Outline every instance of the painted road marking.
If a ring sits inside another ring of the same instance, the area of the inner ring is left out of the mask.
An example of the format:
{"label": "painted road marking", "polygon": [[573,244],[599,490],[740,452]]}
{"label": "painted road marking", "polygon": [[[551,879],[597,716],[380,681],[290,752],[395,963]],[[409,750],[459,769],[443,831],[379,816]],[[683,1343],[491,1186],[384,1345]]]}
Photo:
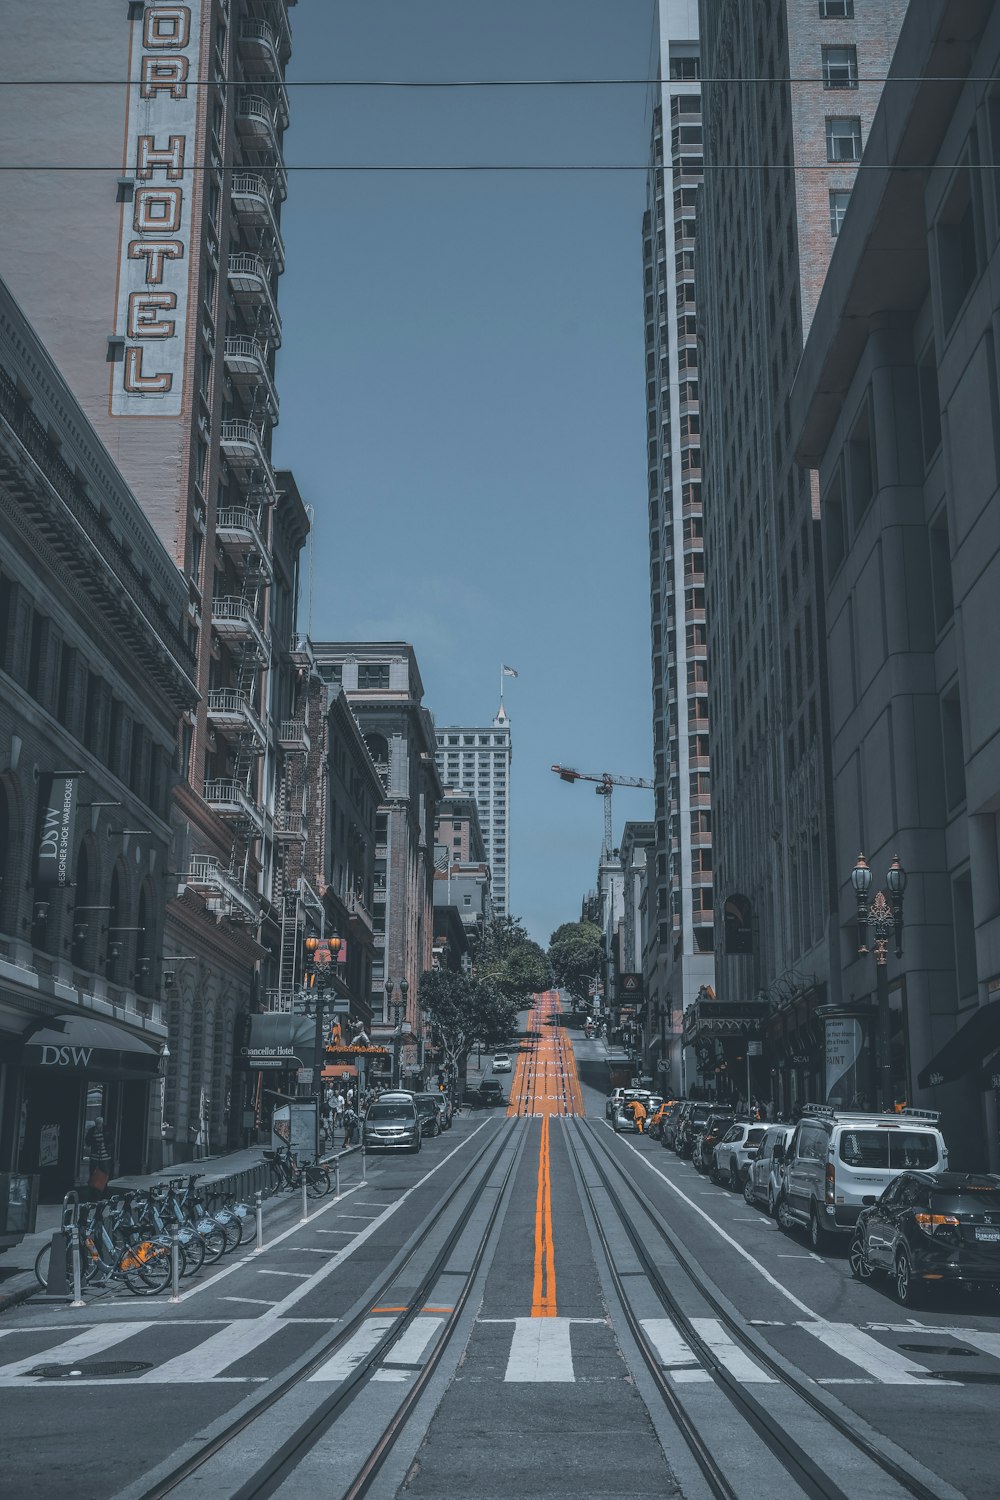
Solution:
{"label": "painted road marking", "polygon": [[149,1321],[91,1327],[72,1338],[31,1356],[0,1366],[0,1386],[21,1385],[29,1371],[37,1366],[55,1364],[75,1365],[153,1326]]}
{"label": "painted road marking", "polygon": [[675,1324],[670,1319],[641,1319],[641,1327],[655,1350],[661,1364],[678,1383],[711,1382],[711,1375],[699,1363],[694,1353],[681,1335]]}
{"label": "painted road marking", "polygon": [[744,1383],[775,1383],[774,1378],[742,1351],[729,1335],[724,1330],[720,1321],[712,1318],[691,1318],[692,1325],[720,1362],[730,1373]]}
{"label": "painted road marking", "polygon": [[445,1321],[444,1317],[419,1315],[413,1321],[387,1353],[383,1362],[386,1366],[399,1365],[419,1365],[427,1347]]}
{"label": "painted road marking", "polygon": [[349,1377],[361,1361],[367,1357],[396,1322],[396,1317],[367,1317],[357,1332],[327,1361],[309,1377],[310,1382],[339,1382]]}
{"label": "painted road marking", "polygon": [[275,1305],[273,1301],[264,1300],[250,1297],[228,1296],[222,1296],[220,1300],[242,1304],[248,1304],[270,1308]]}
{"label": "painted road marking", "polygon": [[875,1377],[880,1383],[894,1385],[921,1385],[926,1388],[927,1380],[918,1378],[927,1374],[927,1367],[882,1344],[850,1323],[800,1322],[799,1326],[819,1340],[822,1344]]}
{"label": "painted road marking", "polygon": [[548,1383],[570,1383],[575,1380],[570,1343],[570,1319],[564,1318],[534,1316],[529,1318],[517,1318],[504,1380],[509,1383],[541,1382]]}
{"label": "painted road marking", "polygon": [[536,1200],[534,1271],[531,1316],[537,1318],[551,1318],[556,1316],[556,1287],[551,1199],[551,1176],[549,1130],[549,1116],[542,1119]]}

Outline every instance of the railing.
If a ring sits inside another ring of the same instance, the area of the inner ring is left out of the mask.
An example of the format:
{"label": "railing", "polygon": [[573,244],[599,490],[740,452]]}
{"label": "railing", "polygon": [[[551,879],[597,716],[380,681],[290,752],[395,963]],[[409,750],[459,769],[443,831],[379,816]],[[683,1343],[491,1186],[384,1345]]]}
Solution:
{"label": "railing", "polygon": [[304,838],[307,832],[303,815],[287,811],[275,816],[274,829],[276,837],[295,838]]}
{"label": "railing", "polygon": [[361,896],[352,891],[348,893],[346,904],[349,915],[355,917],[370,930],[373,930],[373,918]]}
{"label": "railing", "polygon": [[196,855],[191,858],[189,871],[180,877],[182,883],[210,889],[226,897],[230,903],[239,907],[245,915],[255,918],[260,914],[256,898],[222,867],[216,856]]}
{"label": "railing", "polygon": [[240,718],[250,729],[260,744],[266,744],[266,732],[262,722],[245,694],[235,689],[213,689],[208,694],[207,708],[210,715],[226,715]]}
{"label": "railing", "polygon": [[272,31],[266,22],[252,19],[243,19],[240,26],[240,40],[265,42],[277,55],[276,42]]}
{"label": "railing", "polygon": [[262,653],[266,656],[268,649],[267,639],[260,621],[256,617],[247,601],[237,597],[225,597],[212,600],[212,616],[214,625],[235,625],[244,627],[247,634],[253,637]]}
{"label": "railing", "polygon": [[204,797],[206,802],[218,809],[239,813],[258,826],[263,825],[263,815],[261,810],[241,783],[227,778],[215,778],[204,782]]}
{"label": "railing", "polygon": [[124,551],[104,524],[76,476],[60,455],[44,428],[17,393],[16,388],[4,370],[0,370],[0,414],[9,424],[15,435],[68,509],[93,541],[111,569],[146,614],[184,668],[193,677],[196,667],[195,656],[185,638],[169,615],[152,600],[147,581],[143,580]]}
{"label": "railing", "polygon": [[274,109],[267,99],[251,93],[244,93],[239,96],[237,106],[237,116],[260,121],[264,123],[273,131],[276,123]]}
{"label": "railing", "polygon": [[251,361],[254,367],[253,375],[265,385],[275,415],[279,405],[277,394],[267,362],[266,352],[258,340],[252,337],[240,335],[225,337],[224,352],[226,360],[236,360]]}
{"label": "railing", "polygon": [[267,303],[275,333],[280,333],[280,318],[270,282],[270,269],[262,257],[244,252],[229,255],[228,270],[230,278],[251,277],[258,282],[264,299]]}
{"label": "railing", "polygon": [[296,720],[280,722],[278,739],[284,748],[294,748],[308,750],[310,746],[310,738],[303,722]]}

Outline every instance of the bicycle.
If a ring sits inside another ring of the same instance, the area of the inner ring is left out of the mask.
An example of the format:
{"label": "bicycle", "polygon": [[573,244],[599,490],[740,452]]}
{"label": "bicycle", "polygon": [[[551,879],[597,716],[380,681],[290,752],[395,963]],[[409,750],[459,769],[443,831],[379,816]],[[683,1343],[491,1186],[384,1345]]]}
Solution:
{"label": "bicycle", "polygon": [[264,1153],[264,1161],[270,1171],[269,1196],[281,1191],[300,1188],[304,1178],[308,1195],[317,1198],[325,1196],[332,1189],[332,1180],[328,1169],[321,1162],[298,1163],[291,1153],[290,1147]]}
{"label": "bicycle", "polygon": [[[171,1243],[163,1235],[154,1238],[138,1234],[117,1243],[104,1221],[105,1211],[121,1206],[121,1200],[114,1199],[91,1206],[86,1218],[75,1226],[80,1256],[81,1284],[94,1287],[120,1279],[133,1295],[147,1296],[161,1293],[171,1282]],[[51,1255],[51,1242],[39,1251],[34,1267],[36,1278],[43,1290],[47,1288]],[[67,1240],[67,1283],[72,1284],[73,1271],[72,1236],[71,1230]],[[177,1247],[183,1265],[183,1246]]]}

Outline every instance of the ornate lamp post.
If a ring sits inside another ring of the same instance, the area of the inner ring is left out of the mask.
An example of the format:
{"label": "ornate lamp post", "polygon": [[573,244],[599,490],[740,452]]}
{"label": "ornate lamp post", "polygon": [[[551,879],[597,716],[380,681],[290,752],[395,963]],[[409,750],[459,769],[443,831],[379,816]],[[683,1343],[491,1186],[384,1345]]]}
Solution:
{"label": "ornate lamp post", "polygon": [[857,900],[858,955],[867,954],[869,933],[873,933],[873,950],[876,967],[876,987],[878,1028],[879,1108],[890,1111],[894,1106],[890,1040],[890,1013],[887,971],[888,940],[890,933],[894,935],[896,958],[902,956],[903,900],[908,877],[900,862],[899,855],[895,855],[886,876],[887,893],[880,889],[869,901],[872,873],[862,852],[858,858],[851,877]]}
{"label": "ornate lamp post", "polygon": [[334,988],[334,968],[343,940],[336,936],[326,939],[309,936],[304,941],[306,960],[305,984],[306,988],[305,1014],[315,1014],[316,1022],[314,1042],[314,1090],[321,1102],[323,1091],[322,1078],[327,1006],[336,1000]]}
{"label": "ornate lamp post", "polygon": [[401,980],[399,986],[399,1000],[395,1001],[393,997],[395,988],[393,980],[389,978],[385,982],[384,986],[388,1008],[391,1012],[393,1029],[392,1088],[398,1088],[400,1080],[400,1062],[401,1028],[406,1012],[409,985],[406,979]]}

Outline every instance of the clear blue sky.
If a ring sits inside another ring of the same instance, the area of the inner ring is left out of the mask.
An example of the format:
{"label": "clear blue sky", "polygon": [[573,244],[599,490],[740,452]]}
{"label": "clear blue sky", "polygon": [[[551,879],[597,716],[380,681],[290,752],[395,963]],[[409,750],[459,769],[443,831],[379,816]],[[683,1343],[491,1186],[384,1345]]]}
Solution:
{"label": "clear blue sky", "polygon": [[[312,634],[319,639],[406,639],[414,644],[429,706],[438,724],[490,722],[498,706],[500,663],[517,668],[504,697],[513,733],[511,909],[543,945],[559,922],[578,919],[581,897],[594,886],[603,828],[602,804],[588,784],[564,785],[548,769],[556,761],[588,771],[650,777],[652,765],[641,240],[645,174],[417,174],[292,172],[283,218],[287,264],[280,291],[285,336],[277,367],[283,408],[274,452],[316,509]],[[505,0],[305,0],[291,11],[294,50],[288,81],[339,78],[645,77],[649,67],[654,0]],[[646,162],[649,126],[644,88],[421,91],[291,88],[292,124],[285,141],[288,163]],[[626,819],[652,816],[651,792],[622,790],[614,798],[616,841]]]}

